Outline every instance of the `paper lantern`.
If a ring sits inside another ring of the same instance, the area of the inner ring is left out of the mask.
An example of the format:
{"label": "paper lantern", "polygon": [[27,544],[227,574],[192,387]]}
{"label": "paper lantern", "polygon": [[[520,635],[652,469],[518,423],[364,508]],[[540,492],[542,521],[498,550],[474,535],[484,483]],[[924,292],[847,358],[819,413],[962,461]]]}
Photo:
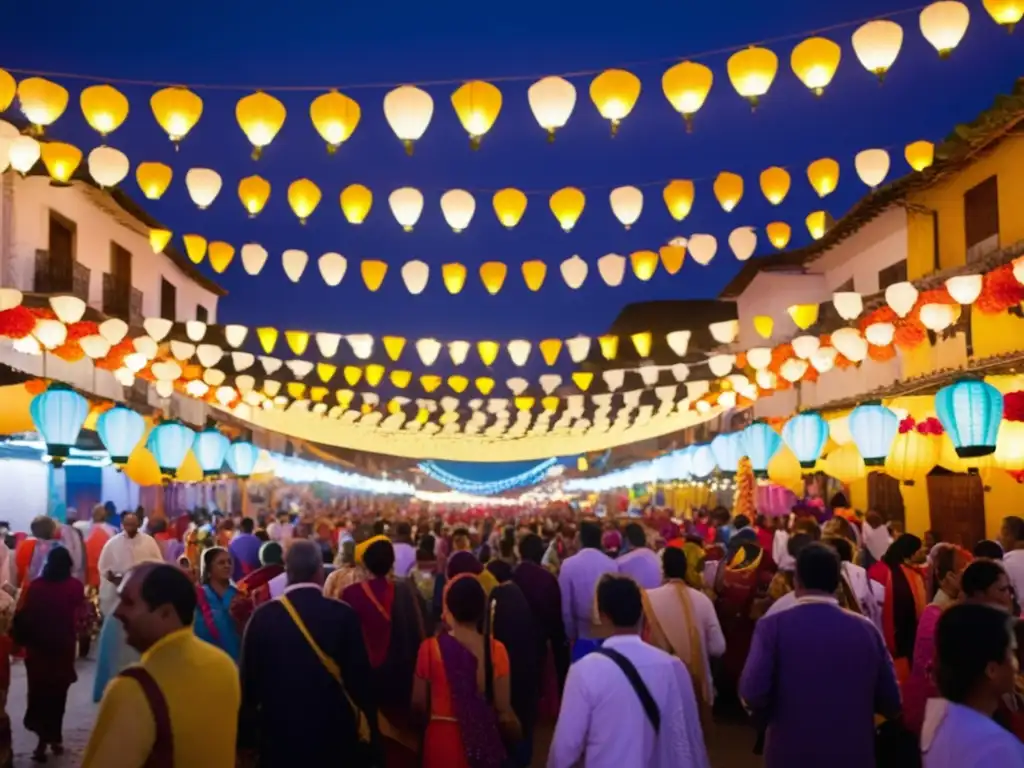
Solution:
{"label": "paper lantern", "polygon": [[216,171],[206,168],[192,168],[186,174],[186,186],[192,200],[201,211],[209,207],[218,195],[222,185],[222,179]]}
{"label": "paper lantern", "polygon": [[753,318],[753,323],[755,330],[761,338],[769,339],[772,335],[774,327],[774,319],[770,316],[760,315]]}
{"label": "paper lantern", "polygon": [[7,149],[9,163],[12,168],[23,175],[27,174],[35,165],[41,156],[41,147],[39,142],[31,136],[19,136],[11,139]]}
{"label": "paper lantern", "polygon": [[169,87],[158,91],[150,98],[150,105],[155,119],[176,146],[190,131],[200,119],[203,109],[202,98],[183,87]]}
{"label": "paper lantern", "polygon": [[243,267],[247,274],[255,276],[259,274],[266,262],[269,256],[267,250],[260,245],[253,243],[242,245],[241,252],[241,258]]}
{"label": "paper lantern", "polygon": [[123,340],[129,329],[127,323],[118,318],[111,318],[99,324],[99,332],[112,346],[118,344]]}
{"label": "paper lantern", "polygon": [[544,360],[546,365],[550,366],[554,366],[557,360],[562,347],[562,341],[559,339],[546,339],[539,342],[538,347]]}
{"label": "paper lantern", "polygon": [[68,91],[56,83],[41,77],[30,77],[23,80],[18,84],[17,93],[20,110],[32,125],[37,129],[37,133],[41,135],[43,129],[55,122],[63,113],[67,107]]}
{"label": "paper lantern", "polygon": [[100,335],[96,334],[83,337],[78,341],[81,347],[86,356],[94,360],[98,360],[107,356],[111,348],[111,344],[104,338]]}
{"label": "paper lantern", "polygon": [[366,366],[365,373],[365,379],[367,384],[372,387],[378,386],[383,379],[385,369],[380,364],[371,364]]}
{"label": "paper lantern", "polygon": [[297,283],[301,277],[308,263],[308,254],[304,251],[296,249],[288,249],[282,253],[282,265],[286,274],[291,281]]}
{"label": "paper lantern", "polygon": [[129,104],[127,99],[121,92],[109,85],[95,85],[83,89],[80,95],[80,104],[83,114],[90,126],[104,137],[115,130],[124,122],[129,110]]}
{"label": "paper lantern", "polygon": [[729,476],[735,475],[740,460],[743,455],[744,448],[741,433],[720,433],[709,444],[710,450],[714,456],[717,467],[724,475]]}
{"label": "paper lantern", "polygon": [[67,340],[67,328],[63,323],[58,320],[44,319],[38,319],[31,333],[43,348],[50,350],[62,345]]}
{"label": "paper lantern", "polygon": [[217,475],[221,472],[230,443],[229,439],[215,427],[211,425],[195,435],[192,451],[202,471],[203,477],[211,477]]}
{"label": "paper lantern", "polygon": [[649,358],[652,345],[652,335],[650,331],[631,334],[630,338],[638,355],[642,358]]}
{"label": "paper lantern", "polygon": [[809,365],[806,360],[795,358],[789,358],[780,367],[779,373],[787,382],[794,383],[801,380],[808,370]]}
{"label": "paper lantern", "polygon": [[1003,416],[1003,397],[997,388],[983,381],[965,379],[940,389],[935,396],[935,406],[937,416],[960,458],[974,458],[995,453],[998,433]]}
{"label": "paper lantern", "polygon": [[55,466],[60,466],[69,455],[89,414],[89,404],[88,400],[63,383],[53,381],[44,392],[34,396],[29,405],[30,416],[37,431],[45,443],[47,454]]}
{"label": "paper lantern", "polygon": [[87,159],[87,166],[91,176],[101,188],[108,188],[116,186],[126,177],[130,169],[130,164],[126,155],[118,150],[105,146],[99,146],[90,152]]}
{"label": "paper lantern", "polygon": [[12,104],[17,92],[17,83],[13,76],[5,70],[0,70],[0,111],[6,110]]}
{"label": "paper lantern", "polygon": [[186,234],[182,236],[187,256],[193,263],[198,264],[204,259],[207,251],[207,243],[206,239],[199,235],[193,234]]}
{"label": "paper lantern", "polygon": [[154,200],[160,199],[170,184],[173,173],[170,167],[161,163],[151,162],[143,162],[136,167],[136,180],[139,187],[147,199]]}
{"label": "paper lantern", "polygon": [[1012,33],[1016,25],[1024,15],[1024,4],[1017,0],[983,0],[983,5],[993,19],[1002,26],[1006,27],[1009,32]]}
{"label": "paper lantern", "polygon": [[521,219],[527,207],[527,196],[518,189],[507,188],[495,192],[492,199],[492,204],[497,217],[503,226],[510,229],[515,227]]}
{"label": "paper lantern", "polygon": [[941,58],[946,58],[959,44],[965,35],[970,19],[970,13],[967,6],[955,0],[942,0],[932,3],[922,10],[919,17],[920,28],[923,36],[937,51]]}
{"label": "paper lantern", "polygon": [[777,56],[769,49],[752,46],[731,55],[727,63],[728,76],[736,92],[749,101],[752,107],[756,109],[760,98],[767,93],[777,72],[778,64]]}
{"label": "paper lantern", "polygon": [[610,194],[610,203],[613,214],[627,231],[638,220],[643,208],[643,194],[640,189],[632,186],[624,186],[613,189]]}
{"label": "paper lantern", "polygon": [[964,306],[972,304],[979,297],[983,287],[983,277],[979,274],[972,275],[962,275],[949,278],[945,281],[946,290],[956,302]]}
{"label": "paper lantern", "polygon": [[709,476],[716,467],[716,461],[710,446],[705,444],[696,447],[691,454],[690,467],[694,477],[701,478]]}
{"label": "paper lantern", "polygon": [[784,440],[798,460],[803,469],[812,469],[821,455],[829,437],[829,426],[817,412],[804,412],[791,417],[783,427],[782,436]]}
{"label": "paper lantern", "polygon": [[710,91],[713,81],[713,73],[709,68],[699,63],[684,61],[666,70],[662,77],[662,89],[668,101],[684,118],[687,132],[691,132],[693,117],[703,105]]}
{"label": "paper lantern", "polygon": [[543,391],[549,395],[555,391],[562,382],[562,377],[556,374],[544,374],[539,377],[538,381]]}
{"label": "paper lantern", "polygon": [[935,145],[931,142],[922,140],[908,144],[905,148],[904,155],[907,162],[913,170],[920,172],[932,165],[934,161]]}
{"label": "paper lantern", "polygon": [[425,290],[429,277],[429,266],[424,262],[417,260],[412,260],[403,265],[401,272],[402,277],[408,291],[413,295],[419,295]]}
{"label": "paper lantern", "polygon": [[539,125],[547,131],[548,141],[554,141],[555,132],[566,124],[574,109],[577,97],[576,88],[567,79],[552,76],[543,78],[528,88],[528,101],[532,112]]}
{"label": "paper lantern", "polygon": [[841,49],[836,43],[824,37],[813,37],[799,43],[791,53],[791,68],[801,82],[817,96],[821,96],[828,84],[832,81],[841,59]]}
{"label": "paper lantern", "polygon": [[830,452],[823,462],[823,469],[826,474],[845,484],[850,484],[865,477],[867,473],[865,463],[854,443],[850,442],[842,445]]}
{"label": "paper lantern", "polygon": [[347,221],[351,224],[357,225],[362,223],[366,218],[372,206],[373,198],[371,190],[360,184],[352,184],[345,187],[340,194],[340,206]]}
{"label": "paper lantern", "polygon": [[229,346],[236,348],[240,347],[244,342],[248,332],[248,327],[236,324],[230,324],[223,327],[225,340]]}
{"label": "paper lantern", "polygon": [[746,355],[748,364],[755,370],[762,370],[767,368],[772,362],[772,349],[768,347],[755,347],[747,350]]}
{"label": "paper lantern", "polygon": [[459,263],[442,264],[442,281],[449,292],[453,295],[458,294],[464,286],[467,274],[465,266]]}
{"label": "paper lantern", "polygon": [[59,184],[65,185],[69,183],[80,163],[82,156],[82,151],[70,144],[59,142],[46,142],[41,145],[41,156],[48,173],[53,180]]}
{"label": "paper lantern", "polygon": [[406,232],[411,232],[421,216],[424,201],[422,193],[417,189],[409,187],[403,187],[392,192],[389,197],[389,204],[396,220]]}
{"label": "paper lantern", "polygon": [[50,297],[49,302],[51,308],[56,315],[58,320],[67,325],[78,322],[83,316],[87,306],[83,300],[77,297],[68,295],[70,296],[56,296]]}
{"label": "paper lantern", "polygon": [[769,240],[776,249],[781,250],[787,246],[791,237],[791,228],[786,222],[771,222],[766,227],[766,233]]}
{"label": "paper lantern", "polygon": [[849,427],[852,438],[866,466],[882,466],[888,455],[898,431],[899,417],[890,409],[878,403],[865,403],[854,408],[849,415]]}
{"label": "paper lantern", "polygon": [[721,344],[730,344],[738,338],[739,330],[739,320],[729,320],[709,324],[709,330],[714,340]]}
{"label": "paper lantern", "polygon": [[797,327],[802,330],[806,330],[812,326],[817,322],[820,308],[818,304],[799,304],[787,307],[787,312]]}
{"label": "paper lantern", "polygon": [[[139,336],[132,340],[132,344],[135,351],[144,355],[147,361],[155,359],[158,353],[159,349],[157,342],[152,338],[148,336]],[[213,366],[211,362],[207,367]]]}
{"label": "paper lantern", "polygon": [[714,236],[706,234],[693,234],[688,241],[688,249],[691,256],[699,265],[706,266],[713,259],[717,251],[717,242]]}
{"label": "paper lantern", "polygon": [[735,361],[735,355],[727,354],[718,354],[708,357],[707,362],[710,372],[716,377],[723,377],[727,375],[732,371]]}
{"label": "paper lantern", "polygon": [[304,354],[308,346],[310,335],[308,332],[295,330],[285,330],[285,336],[286,342],[293,353],[300,356]]}
{"label": "paper lantern", "polygon": [[388,270],[388,263],[378,260],[363,260],[360,264],[360,270],[363,281],[368,290],[375,293],[381,286]]}
{"label": "paper lantern", "polygon": [[235,251],[234,247],[226,242],[218,241],[209,242],[208,249],[208,254],[211,267],[216,273],[221,274],[226,270],[233,258]]}
{"label": "paper lantern", "polygon": [[374,343],[373,335],[368,334],[349,334],[345,337],[355,357],[361,360],[367,360],[372,356]]}
{"label": "paper lantern", "polygon": [[898,56],[903,43],[903,28],[898,24],[889,20],[876,20],[865,23],[852,34],[852,43],[856,56],[863,66],[882,80]]}
{"label": "paper lantern", "polygon": [[736,174],[728,172],[720,172],[713,183],[713,191],[721,206],[727,212],[731,212],[739,202],[743,195],[744,185],[742,177]]}
{"label": "paper lantern", "polygon": [[499,89],[492,84],[482,81],[477,80],[464,83],[451,96],[452,105],[460,121],[470,138],[471,148],[478,149],[482,138],[494,124],[502,106],[502,95]]}
{"label": "paper lantern", "polygon": [[173,476],[184,460],[195,439],[195,432],[176,419],[162,423],[153,428],[149,435],[146,446],[156,460],[159,467],[164,476]]}
{"label": "paper lantern", "polygon": [[294,180],[289,186],[287,192],[287,198],[290,206],[301,224],[305,224],[307,219],[315,210],[321,199],[321,192],[318,186],[308,179],[303,179]]}
{"label": "paper lantern", "polygon": [[349,138],[357,127],[361,117],[361,109],[358,103],[349,97],[333,90],[317,97],[310,103],[310,118],[315,128],[326,143],[329,154],[334,154],[339,146]]}
{"label": "paper lantern", "polygon": [[594,374],[591,372],[574,372],[571,376],[572,379],[577,388],[584,392],[588,390],[594,378]]}
{"label": "paper lantern", "polygon": [[260,327],[256,329],[257,337],[261,347],[266,354],[271,354],[275,347],[278,339],[279,333],[277,329],[272,327]]}
{"label": "paper lantern", "polygon": [[489,294],[496,295],[501,289],[507,275],[507,266],[501,262],[486,262],[479,267],[479,275],[482,282]]}
{"label": "paper lantern", "polygon": [[793,339],[791,343],[794,353],[803,360],[807,360],[819,349],[820,341],[817,336],[807,335],[802,335]]}
{"label": "paper lantern", "polygon": [[592,343],[591,338],[586,336],[577,336],[566,340],[565,344],[571,359],[575,363],[580,363],[586,360],[589,355]]}
{"label": "paper lantern", "polygon": [[730,247],[738,261],[746,261],[751,257],[756,249],[757,241],[757,237],[753,227],[740,227],[735,229],[731,232],[728,240]]}
{"label": "paper lantern", "polygon": [[882,347],[892,344],[895,334],[895,328],[892,323],[884,322],[878,322],[867,326],[864,331],[864,337],[871,345]]}
{"label": "paper lantern", "polygon": [[447,191],[441,198],[440,204],[444,218],[451,228],[457,233],[467,228],[472,219],[475,212],[475,200],[469,192],[459,189]]}
{"label": "paper lantern", "polygon": [[644,250],[646,251],[636,251],[630,254],[630,261],[633,272],[637,279],[645,282],[650,280],[656,272],[659,260],[659,255],[652,251]]}
{"label": "paper lantern", "polygon": [[809,233],[814,240],[819,240],[824,236],[828,228],[829,218],[827,211],[814,211],[806,217],[805,222]]}
{"label": "paper lantern", "polygon": [[686,250],[685,245],[666,245],[659,249],[658,255],[662,265],[667,273],[671,275],[677,274],[682,267],[685,258]]}
{"label": "paper lantern", "polygon": [[688,351],[688,347],[691,336],[691,332],[686,330],[678,330],[670,332],[666,335],[666,340],[671,350],[679,357],[685,357]]}
{"label": "paper lantern", "polygon": [[782,168],[773,166],[762,171],[759,178],[760,187],[766,199],[773,205],[778,205],[784,200],[790,188],[791,182],[789,173]]}
{"label": "paper lantern", "polygon": [[613,334],[606,334],[598,337],[598,343],[602,356],[607,360],[613,360],[617,357],[619,337]]}
{"label": "paper lantern", "polygon": [[149,236],[150,245],[153,253],[162,253],[171,240],[173,234],[170,230],[162,229],[150,229]]}
{"label": "paper lantern", "polygon": [[590,96],[602,117],[610,121],[613,138],[617,133],[620,122],[631,112],[640,94],[641,82],[636,76],[629,72],[619,69],[608,69],[595,77],[591,82],[589,89]]}
{"label": "paper lantern", "polygon": [[577,254],[561,262],[560,269],[564,281],[568,287],[574,290],[579,289],[583,284],[588,273],[588,265]]}
{"label": "paper lantern", "polygon": [[907,484],[912,484],[917,480],[925,478],[938,463],[941,449],[941,441],[933,436],[920,434],[916,429],[912,428],[905,432],[900,432],[894,439],[889,453],[884,462],[885,472],[890,476]]}
{"label": "paper lantern", "polygon": [[749,458],[755,477],[766,477],[768,464],[782,445],[782,437],[769,425],[762,422],[754,422],[741,432],[743,453]]}
{"label": "paper lantern", "polygon": [[507,343],[507,350],[510,358],[516,366],[521,367],[525,365],[529,357],[532,346],[530,342],[525,340],[513,340]]}
{"label": "paper lantern", "polygon": [[832,193],[837,187],[840,171],[839,165],[833,158],[822,158],[813,162],[808,166],[807,173],[809,182],[819,197],[824,197]]}
{"label": "paper lantern", "polygon": [[319,257],[318,262],[318,268],[323,279],[326,285],[334,287],[340,284],[347,270],[347,260],[340,254],[332,252],[328,252]]}
{"label": "paper lantern", "polygon": [[890,170],[890,159],[888,153],[883,149],[869,149],[859,152],[855,157],[855,166],[859,177],[867,186],[874,188],[881,184]]}
{"label": "paper lantern", "polygon": [[146,427],[144,418],[133,410],[118,404],[100,414],[96,422],[96,430],[115,467],[122,468],[127,464],[130,456],[143,437]]}
{"label": "paper lantern", "polygon": [[581,215],[585,205],[585,196],[578,188],[566,187],[555,192],[550,196],[549,206],[564,232],[570,232],[573,228]]}
{"label": "paper lantern", "polygon": [[433,99],[427,92],[413,86],[405,85],[394,89],[385,96],[383,104],[385,116],[392,130],[405,147],[407,154],[412,155],[414,143],[420,139],[425,132],[431,120],[434,108]]}
{"label": "paper lantern", "polygon": [[928,330],[939,333],[953,325],[956,320],[957,309],[952,305],[941,303],[929,303],[924,305],[920,308],[919,315],[921,322]]}
{"label": "paper lantern", "polygon": [[859,317],[863,310],[863,300],[860,294],[854,291],[833,292],[833,304],[840,317],[845,320],[851,321]]}
{"label": "paper lantern", "polygon": [[886,288],[885,293],[886,302],[898,316],[902,318],[907,316],[913,309],[919,294],[915,286],[911,282],[903,281],[891,285]]}
{"label": "paper lantern", "polygon": [[809,361],[814,369],[819,373],[826,373],[834,368],[838,352],[834,347],[820,347],[811,354]]}
{"label": "paper lantern", "polygon": [[663,191],[663,198],[670,214],[675,221],[681,221],[686,218],[692,209],[695,193],[694,183],[689,180],[673,180],[667,184]]}
{"label": "paper lantern", "polygon": [[255,471],[259,457],[259,449],[248,440],[236,440],[229,445],[225,455],[226,463],[233,474],[242,479],[250,477]]}
{"label": "paper lantern", "polygon": [[467,358],[471,346],[468,341],[460,340],[448,342],[448,351],[454,365],[458,366],[463,364]]}
{"label": "paper lantern", "polygon": [[417,341],[415,346],[423,364],[428,367],[435,363],[442,349],[442,345],[438,340],[431,338],[422,338]]}
{"label": "paper lantern", "polygon": [[617,254],[609,253],[599,259],[597,263],[599,273],[606,284],[611,287],[616,287],[620,286],[624,278],[626,265],[626,258]]}
{"label": "paper lantern", "polygon": [[283,125],[286,117],[286,110],[282,102],[267,93],[260,91],[242,98],[236,103],[235,112],[237,122],[253,146],[252,159],[259,159],[263,149],[271,143]]}

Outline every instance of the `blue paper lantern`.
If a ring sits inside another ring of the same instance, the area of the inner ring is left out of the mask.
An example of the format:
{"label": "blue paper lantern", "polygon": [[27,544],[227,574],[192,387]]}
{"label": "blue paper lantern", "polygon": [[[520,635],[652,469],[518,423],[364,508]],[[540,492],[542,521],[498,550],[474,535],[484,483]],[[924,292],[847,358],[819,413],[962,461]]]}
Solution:
{"label": "blue paper lantern", "polygon": [[701,478],[709,476],[714,470],[716,466],[716,461],[713,453],[708,445],[705,444],[695,447],[691,456],[691,471],[694,477]]}
{"label": "blue paper lantern", "polygon": [[820,456],[829,437],[829,430],[827,422],[816,412],[804,412],[796,415],[789,419],[783,427],[782,436],[800,463],[801,467],[806,469],[813,468]]}
{"label": "blue paper lantern", "polygon": [[883,466],[899,429],[899,418],[893,411],[878,402],[861,404],[852,410],[848,418],[849,430],[866,466]]}
{"label": "blue paper lantern", "polygon": [[742,448],[745,455],[749,458],[755,475],[761,477],[766,477],[768,464],[781,447],[783,439],[771,426],[763,422],[754,422],[742,432]]}
{"label": "blue paper lantern", "polygon": [[959,458],[971,458],[989,455],[995,452],[998,432],[1003,416],[1003,396],[995,387],[983,381],[964,379],[941,389],[935,394],[935,405],[938,418],[953,444]]}
{"label": "blue paper lantern", "polygon": [[97,420],[97,432],[103,444],[110,456],[111,461],[116,467],[121,468],[126,464],[130,455],[143,436],[146,427],[144,418],[133,410],[122,405],[116,405],[100,415]]}
{"label": "blue paper lantern", "polygon": [[147,448],[152,453],[164,477],[172,477],[181,465],[194,442],[196,432],[177,420],[162,422],[152,430],[147,441]]}
{"label": "blue paper lantern", "polygon": [[259,456],[259,449],[249,441],[236,441],[231,443],[227,450],[226,458],[228,466],[235,475],[241,478],[248,478],[253,472]]}
{"label": "blue paper lantern", "polygon": [[35,396],[30,403],[30,414],[36,429],[45,443],[48,455],[55,466],[60,466],[69,455],[71,447],[75,445],[90,408],[88,400],[65,384],[56,382],[51,384],[46,391]]}
{"label": "blue paper lantern", "polygon": [[205,477],[215,476],[221,472],[230,443],[230,440],[215,427],[212,425],[196,434],[192,448]]}
{"label": "blue paper lantern", "polygon": [[743,454],[742,441],[739,433],[723,433],[716,436],[710,443],[710,448],[715,458],[718,468],[723,474],[731,476],[736,473],[739,461]]}

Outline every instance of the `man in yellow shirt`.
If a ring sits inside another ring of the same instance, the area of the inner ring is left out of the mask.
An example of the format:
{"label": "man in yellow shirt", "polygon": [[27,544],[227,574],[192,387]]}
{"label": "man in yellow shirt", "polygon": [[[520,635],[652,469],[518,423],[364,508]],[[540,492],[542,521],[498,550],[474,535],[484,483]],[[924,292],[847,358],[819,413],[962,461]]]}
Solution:
{"label": "man in yellow shirt", "polygon": [[193,635],[192,624],[196,609],[196,590],[182,570],[167,564],[144,564],[130,571],[120,588],[120,603],[112,615],[124,625],[128,643],[142,654],[141,661],[112,680],[105,691],[85,755],[83,768],[141,768],[152,758],[151,764],[179,768],[232,768],[235,764],[240,688],[238,669],[227,654]]}

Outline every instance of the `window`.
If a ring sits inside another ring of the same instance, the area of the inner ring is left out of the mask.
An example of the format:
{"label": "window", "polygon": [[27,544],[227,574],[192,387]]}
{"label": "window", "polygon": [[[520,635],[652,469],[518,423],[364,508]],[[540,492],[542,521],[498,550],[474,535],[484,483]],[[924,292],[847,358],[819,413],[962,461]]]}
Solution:
{"label": "window", "polygon": [[997,177],[993,175],[964,194],[964,211],[966,246],[966,259],[968,263],[975,261],[999,248],[999,221]]}
{"label": "window", "polygon": [[104,300],[104,310],[105,314],[127,320],[130,313],[132,282],[132,256],[130,252],[116,243],[111,242],[110,274],[105,281]]}
{"label": "window", "polygon": [[48,265],[41,276],[41,285],[37,285],[37,290],[47,293],[70,293],[73,289],[76,237],[75,223],[51,210],[49,220],[49,228]]}
{"label": "window", "polygon": [[197,305],[196,310],[196,320],[202,322],[208,322],[209,315],[208,311],[205,307],[201,305]]}
{"label": "window", "polygon": [[174,321],[176,318],[176,286],[165,279],[161,279],[160,310],[160,314],[161,318]]}
{"label": "window", "polygon": [[908,277],[907,262],[903,260],[883,269],[879,271],[879,290],[883,291],[891,285],[901,282],[907,281]]}

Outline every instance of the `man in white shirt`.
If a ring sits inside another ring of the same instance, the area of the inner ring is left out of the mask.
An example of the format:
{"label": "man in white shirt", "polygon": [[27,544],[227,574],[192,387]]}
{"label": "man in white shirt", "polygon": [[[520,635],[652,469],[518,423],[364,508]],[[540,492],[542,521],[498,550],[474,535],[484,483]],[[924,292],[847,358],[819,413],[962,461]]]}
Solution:
{"label": "man in white shirt", "polygon": [[1000,534],[1000,543],[1004,549],[1003,563],[1015,592],[1018,602],[1024,598],[1024,520],[1017,516],[1009,516],[1004,518]]}
{"label": "man in white shirt", "polygon": [[395,558],[393,569],[396,578],[407,578],[416,562],[416,550],[411,541],[412,534],[410,524],[405,521],[397,523],[395,534],[393,538],[393,547]]}
{"label": "man in white shirt", "polygon": [[602,624],[612,629],[602,648],[575,662],[568,673],[558,720],[548,759],[548,768],[569,768],[580,763],[592,768],[709,768],[710,764],[703,738],[691,677],[679,659],[643,642],[639,635],[643,606],[640,589],[631,578],[610,574],[602,577],[597,586],[597,605]]}

